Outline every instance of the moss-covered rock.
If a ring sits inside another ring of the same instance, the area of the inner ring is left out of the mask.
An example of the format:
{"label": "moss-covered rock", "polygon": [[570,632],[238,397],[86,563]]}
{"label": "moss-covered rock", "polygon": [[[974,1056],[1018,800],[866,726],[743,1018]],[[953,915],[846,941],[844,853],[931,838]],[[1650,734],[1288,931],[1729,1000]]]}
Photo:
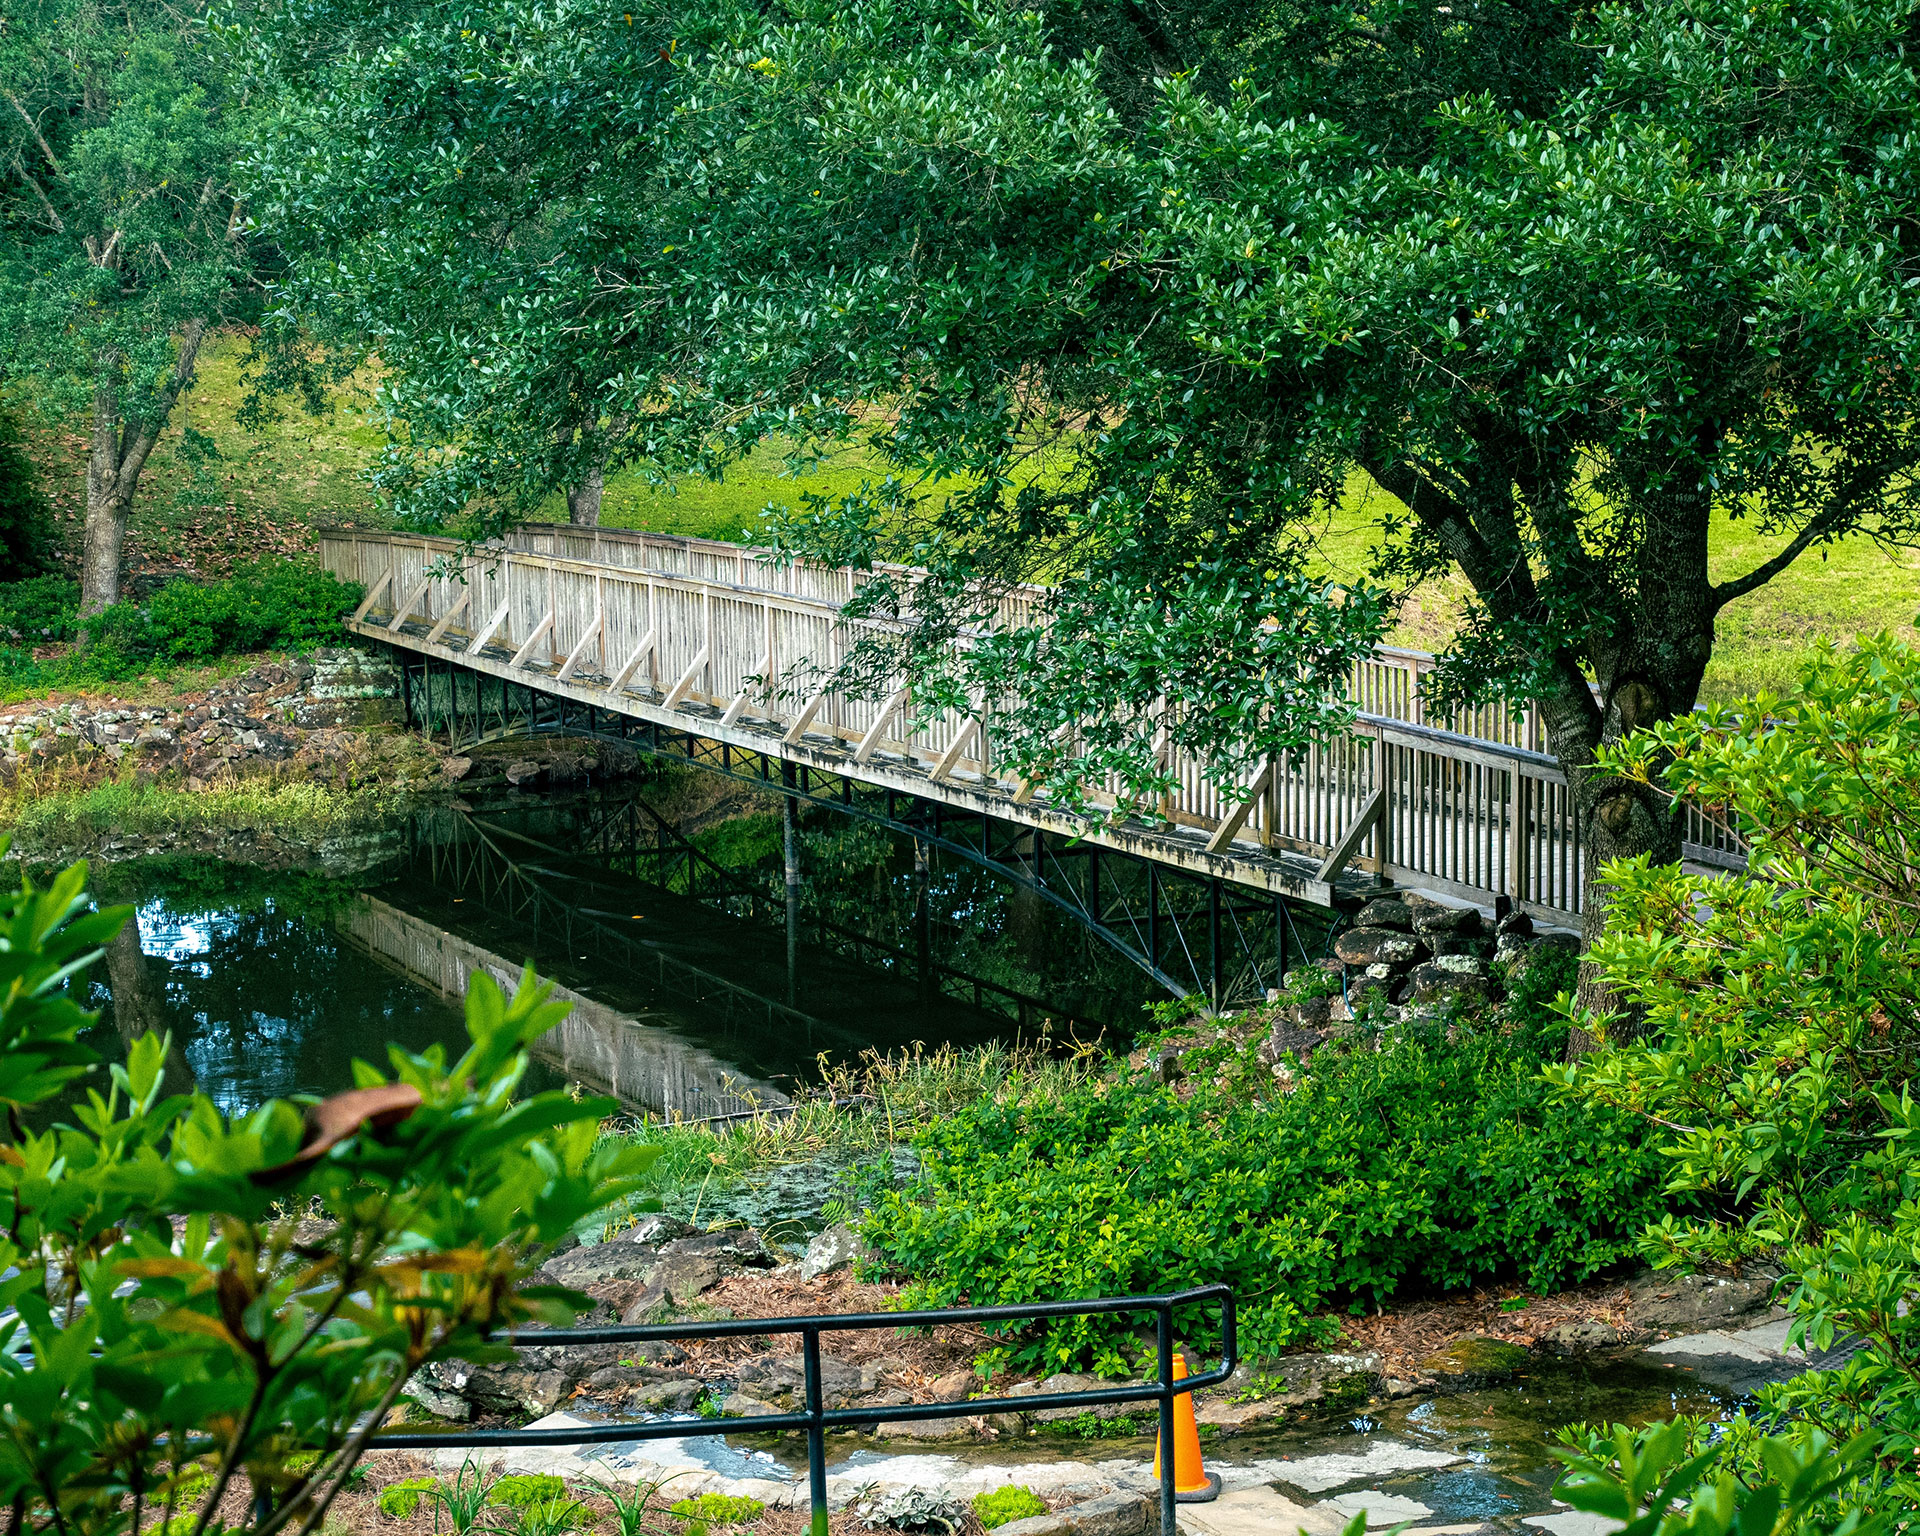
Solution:
{"label": "moss-covered rock", "polygon": [[1531,1361],[1530,1352],[1524,1347],[1486,1336],[1469,1336],[1456,1341],[1422,1361],[1419,1367],[1421,1375],[1443,1391],[1469,1390],[1506,1381]]}

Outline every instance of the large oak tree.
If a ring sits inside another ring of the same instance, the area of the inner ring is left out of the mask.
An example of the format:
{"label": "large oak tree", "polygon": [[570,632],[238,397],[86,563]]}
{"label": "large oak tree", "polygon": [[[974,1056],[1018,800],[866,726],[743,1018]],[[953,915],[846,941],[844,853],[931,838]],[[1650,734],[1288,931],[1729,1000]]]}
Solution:
{"label": "large oak tree", "polygon": [[[1679,814],[1654,791],[1591,768],[1603,742],[1693,707],[1722,609],[1828,541],[1863,534],[1902,543],[1914,535],[1920,122],[1912,0],[1666,0],[1601,10],[1576,34],[1584,69],[1549,108],[1477,94],[1440,106],[1426,136],[1381,132],[1362,112],[1318,119],[1245,85],[1223,94],[1174,77],[1145,118],[1122,111],[1093,64],[1062,57],[1038,22],[970,20],[943,32],[781,25],[709,72],[708,90],[738,92],[739,120],[707,123],[698,156],[739,171],[715,205],[719,237],[738,252],[745,222],[782,231],[746,284],[734,256],[713,291],[751,316],[750,343],[709,364],[715,388],[737,402],[760,390],[763,424],[863,439],[900,474],[891,490],[807,510],[785,532],[809,549],[916,557],[935,575],[916,595],[930,685],[1016,693],[1014,749],[1061,780],[1089,765],[1061,746],[1060,727],[1102,713],[1095,765],[1152,794],[1166,703],[1199,747],[1229,766],[1277,742],[1268,669],[1324,642],[1328,610],[1317,594],[1285,587],[1289,558],[1360,468],[1400,501],[1379,539],[1377,575],[1392,582],[1457,570],[1474,596],[1438,684],[1444,697],[1534,697],[1574,783],[1593,875],[1616,855],[1678,856]],[[1057,579],[1050,629],[999,634],[954,668],[944,641],[982,618],[997,581],[1039,575]],[[1724,581],[1709,575],[1708,533],[1725,516],[1755,520],[1777,553]],[[931,466],[967,475],[972,494],[915,497],[910,476]]]}

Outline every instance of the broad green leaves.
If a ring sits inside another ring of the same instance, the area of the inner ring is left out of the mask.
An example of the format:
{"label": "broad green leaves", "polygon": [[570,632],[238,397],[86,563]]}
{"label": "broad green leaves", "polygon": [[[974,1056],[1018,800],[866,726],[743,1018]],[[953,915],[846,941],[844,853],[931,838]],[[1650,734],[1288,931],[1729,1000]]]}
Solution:
{"label": "broad green leaves", "polygon": [[[1860,1340],[1854,1359],[1763,1393],[1760,1413],[1736,1423],[1683,1513],[1664,1514],[1648,1531],[1809,1530],[1839,1519],[1838,1496],[1860,1517],[1909,1507],[1920,1494],[1912,1457],[1920,1441],[1919,1327],[1911,1310],[1920,1293],[1920,1118],[1907,1081],[1920,1032],[1920,941],[1910,849],[1920,817],[1913,764],[1920,745],[1920,654],[1885,638],[1817,654],[1794,693],[1691,716],[1629,739],[1605,760],[1610,772],[1694,800],[1746,836],[1752,849],[1747,879],[1714,879],[1635,861],[1605,871],[1614,893],[1607,933],[1593,952],[1636,1028],[1614,1019],[1611,1039],[1593,1059],[1557,1075],[1592,1098],[1642,1117],[1660,1134],[1673,1188],[1702,1203],[1703,1215],[1650,1226],[1642,1246],[1655,1263],[1721,1267],[1774,1256],[1786,1269],[1779,1296],[1793,1311],[1792,1340],[1814,1351]],[[1679,1454],[1665,1438],[1636,1447],[1620,1437],[1579,1462],[1595,1493],[1647,1502],[1653,1486],[1630,1467],[1634,1456],[1669,1469]]]}
{"label": "broad green leaves", "polygon": [[[360,1091],[315,1105],[273,1102],[234,1118],[199,1096],[160,1099],[166,1043],[147,1035],[45,1133],[20,1132],[0,1154],[0,1308],[0,1502],[25,1501],[29,1529],[111,1533],[183,1515],[198,1530],[236,1475],[252,1479],[259,1531],[312,1529],[412,1372],[431,1358],[494,1358],[491,1331],[529,1321],[569,1319],[569,1297],[524,1283],[540,1252],[604,1206],[632,1192],[653,1151],[599,1145],[598,1122],[612,1104],[554,1093],[515,1100],[528,1043],[565,1014],[528,973],[511,1000],[483,976],[468,997],[469,1050],[458,1060],[392,1051],[389,1074],[357,1063]],[[92,1055],[75,1041],[86,1016],[58,988],[123,922],[124,912],[90,913],[78,866],[41,891],[25,885],[5,909],[10,990],[0,998],[0,1092],[11,1106],[44,1105],[84,1073]]]}

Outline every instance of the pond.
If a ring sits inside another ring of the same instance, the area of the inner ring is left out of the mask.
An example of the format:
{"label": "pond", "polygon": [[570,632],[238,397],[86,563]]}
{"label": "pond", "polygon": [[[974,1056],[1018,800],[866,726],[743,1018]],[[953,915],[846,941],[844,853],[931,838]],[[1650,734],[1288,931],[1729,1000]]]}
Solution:
{"label": "pond", "polygon": [[573,1085],[613,1094],[634,1112],[696,1120],[743,1114],[820,1081],[821,1063],[911,1047],[1042,1035],[1055,1026],[1049,996],[1070,996],[1083,1014],[1097,981],[1108,1013],[1136,1010],[1149,989],[1111,955],[1096,955],[1051,909],[1035,913],[985,870],[915,855],[909,839],[812,806],[795,830],[794,847],[805,876],[787,905],[778,805],[748,804],[689,838],[674,825],[674,783],[561,797],[508,794],[494,802],[421,812],[351,878],[264,867],[241,858],[148,858],[95,867],[99,899],[133,906],[135,918],[93,977],[91,1004],[104,1009],[95,1044],[112,1051],[148,1028],[171,1034],[174,1081],[191,1082],[232,1113],[276,1097],[349,1087],[355,1057],[383,1063],[387,1047],[463,1049],[462,997],[471,974],[485,970],[509,988],[529,961],[573,1004],[573,1015],[540,1044],[530,1087]]}

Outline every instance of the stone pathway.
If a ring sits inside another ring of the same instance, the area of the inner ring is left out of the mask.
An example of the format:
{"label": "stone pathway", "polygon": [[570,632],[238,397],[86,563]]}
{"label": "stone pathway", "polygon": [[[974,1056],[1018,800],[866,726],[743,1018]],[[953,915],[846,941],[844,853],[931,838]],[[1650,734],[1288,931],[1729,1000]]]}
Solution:
{"label": "stone pathway", "polygon": [[[1361,1511],[1372,1529],[1408,1522],[1411,1536],[1466,1536],[1537,1532],[1550,1536],[1610,1536],[1618,1524],[1573,1510],[1550,1497],[1554,1468],[1534,1419],[1532,1440],[1510,1455],[1500,1420],[1529,1390],[1520,1383],[1400,1409],[1392,1424],[1365,1417],[1277,1440],[1233,1439],[1208,1445],[1207,1466],[1222,1477],[1223,1494],[1211,1504],[1181,1506],[1181,1529],[1193,1536],[1335,1536]],[[1054,1502],[1152,1492],[1151,1464],[1139,1454],[1102,1456],[1094,1445],[1076,1455],[1045,1439],[936,1452],[895,1450],[886,1442],[865,1442],[829,1465],[829,1498],[840,1508],[870,1489],[923,1488],[967,1497],[1009,1484],[1021,1484]],[[666,1483],[680,1498],[707,1491],[751,1496],[777,1508],[805,1504],[804,1469],[736,1437],[708,1436],[508,1451],[503,1459],[509,1470],[551,1472],[581,1483],[592,1478]],[[1724,1402],[1844,1356],[1840,1350],[1812,1359],[1786,1346],[1786,1321],[1751,1328],[1700,1332],[1654,1344],[1633,1361],[1594,1364],[1589,1372],[1604,1391],[1612,1374],[1631,1379],[1640,1416],[1666,1410],[1677,1389],[1655,1373],[1670,1370],[1691,1379],[1679,1396],[1696,1399],[1704,1386]],[[1532,1391],[1564,1421],[1582,1407],[1541,1372]],[[1103,1516],[1072,1529],[1126,1536],[1135,1527]],[[555,1412],[530,1427],[564,1429],[595,1422],[589,1417]],[[457,1468],[465,1452],[436,1452],[439,1465]]]}

